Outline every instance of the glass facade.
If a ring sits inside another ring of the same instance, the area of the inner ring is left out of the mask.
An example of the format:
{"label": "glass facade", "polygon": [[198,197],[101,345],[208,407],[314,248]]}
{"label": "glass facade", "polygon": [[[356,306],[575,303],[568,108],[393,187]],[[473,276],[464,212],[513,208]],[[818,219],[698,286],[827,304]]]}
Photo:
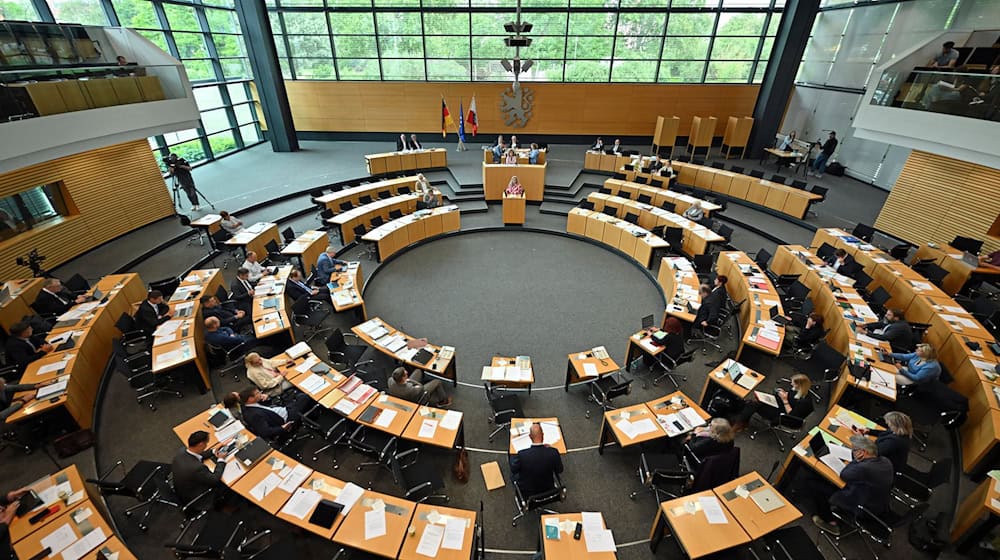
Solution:
{"label": "glass facade", "polygon": [[104,26],[111,25],[131,28],[182,62],[194,89],[195,98],[201,114],[201,128],[157,136],[149,139],[151,147],[162,157],[170,150],[194,164],[260,143],[263,139],[256,107],[251,96],[252,75],[233,0],[0,0],[0,19],[47,20],[46,8],[57,22]]}
{"label": "glass facade", "polygon": [[[526,81],[573,82],[687,83],[760,83],[781,17],[782,0],[522,0],[522,20],[532,24],[532,46],[521,49],[521,57],[535,62],[520,78]],[[285,79],[302,80],[506,81],[511,77],[498,62],[515,54],[504,43],[504,23],[515,20],[514,0],[268,0],[271,25]]]}

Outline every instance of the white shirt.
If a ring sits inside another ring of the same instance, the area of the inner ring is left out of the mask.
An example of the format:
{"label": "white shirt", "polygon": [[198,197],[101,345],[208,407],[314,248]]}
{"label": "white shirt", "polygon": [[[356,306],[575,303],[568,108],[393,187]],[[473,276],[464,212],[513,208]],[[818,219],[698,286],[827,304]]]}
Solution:
{"label": "white shirt", "polygon": [[255,283],[261,279],[265,271],[263,266],[257,261],[252,263],[247,260],[243,262],[242,267],[247,269],[249,272],[249,278],[250,282]]}
{"label": "white shirt", "polygon": [[229,219],[221,221],[220,226],[222,229],[233,235],[237,234],[239,232],[243,229],[241,223],[234,217],[230,215]]}

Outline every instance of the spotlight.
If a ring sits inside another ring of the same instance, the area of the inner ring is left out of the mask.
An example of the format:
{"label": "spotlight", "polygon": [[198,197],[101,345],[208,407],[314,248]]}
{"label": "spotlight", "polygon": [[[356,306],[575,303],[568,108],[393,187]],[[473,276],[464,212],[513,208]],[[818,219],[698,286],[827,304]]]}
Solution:
{"label": "spotlight", "polygon": [[509,72],[513,72],[514,70],[513,66],[511,65],[510,61],[506,60],[507,59],[503,59],[499,61],[501,62],[500,63],[505,70]]}
{"label": "spotlight", "polygon": [[533,26],[532,24],[527,22],[523,22],[519,23],[511,21],[504,24],[504,28],[507,33],[516,34],[526,33],[531,31]]}
{"label": "spotlight", "polygon": [[533,60],[529,59],[521,62],[521,72],[525,72],[529,70],[533,64]]}
{"label": "spotlight", "polygon": [[532,39],[530,38],[518,36],[512,37],[506,37],[504,40],[507,47],[528,47],[531,45]]}

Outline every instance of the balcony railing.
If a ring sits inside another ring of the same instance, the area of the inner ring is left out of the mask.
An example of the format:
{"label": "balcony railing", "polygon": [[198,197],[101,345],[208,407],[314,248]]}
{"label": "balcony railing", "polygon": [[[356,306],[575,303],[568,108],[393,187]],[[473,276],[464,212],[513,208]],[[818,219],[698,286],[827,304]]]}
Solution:
{"label": "balcony railing", "polygon": [[992,73],[946,72],[931,70],[919,70],[905,71],[887,70],[882,75],[871,99],[871,105],[898,107],[907,109],[960,116],[983,120],[1000,121],[1000,74]]}

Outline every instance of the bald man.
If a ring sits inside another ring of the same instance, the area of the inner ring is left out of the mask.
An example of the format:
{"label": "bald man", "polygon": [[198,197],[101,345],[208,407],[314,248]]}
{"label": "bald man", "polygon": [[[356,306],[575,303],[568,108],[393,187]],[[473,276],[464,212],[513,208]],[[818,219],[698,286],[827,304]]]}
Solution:
{"label": "bald man", "polygon": [[543,431],[540,424],[534,422],[529,430],[529,437],[532,443],[529,448],[521,450],[510,461],[511,471],[514,479],[525,497],[542,493],[553,488],[553,475],[564,472],[559,451],[543,443]]}

